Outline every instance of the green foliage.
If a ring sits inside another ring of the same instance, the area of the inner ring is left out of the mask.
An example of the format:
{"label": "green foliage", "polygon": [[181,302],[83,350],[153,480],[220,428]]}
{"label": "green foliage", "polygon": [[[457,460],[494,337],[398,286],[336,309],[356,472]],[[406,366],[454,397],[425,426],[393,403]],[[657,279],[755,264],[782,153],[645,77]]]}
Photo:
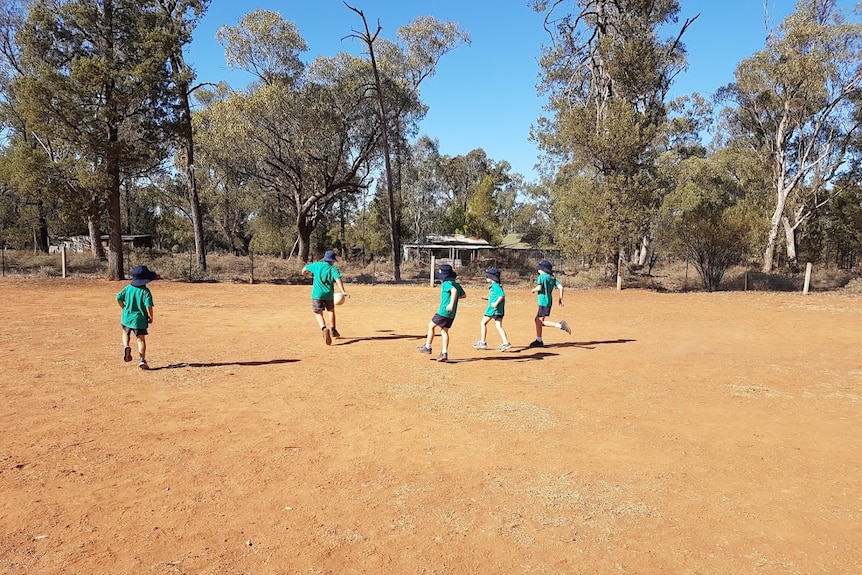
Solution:
{"label": "green foliage", "polygon": [[[575,12],[565,13],[566,4],[534,1],[534,9],[550,11],[545,20],[553,23],[554,44],[546,50],[541,62],[543,76],[541,86],[549,95],[549,109],[555,114],[553,118],[541,118],[534,136],[545,153],[561,164],[552,191],[555,202],[553,217],[555,241],[565,254],[572,255],[579,251],[587,257],[613,256],[646,234],[661,198],[664,184],[656,177],[655,160],[663,145],[668,146],[667,108],[664,99],[673,77],[685,64],[684,48],[677,38],[661,39],[657,34],[668,24],[676,22],[679,6],[675,0],[657,2],[597,0],[577,3]],[[687,20],[680,35],[691,22]]]}
{"label": "green foliage", "polygon": [[225,46],[225,58],[230,68],[245,70],[255,75],[265,84],[283,83],[292,84],[300,80],[305,67],[298,55],[307,50],[307,45],[294,23],[286,20],[277,12],[259,9],[245,15],[240,20],[237,26],[221,26],[216,35],[217,40]]}
{"label": "green foliage", "polygon": [[494,180],[490,175],[486,175],[479,184],[466,206],[464,234],[484,239],[493,245],[499,244],[501,239],[500,231],[501,227],[498,215],[498,209],[497,192]]}
{"label": "green foliage", "polygon": [[660,216],[661,228],[670,252],[681,258],[692,261],[701,278],[704,288],[711,292],[717,289],[725,273],[730,267],[738,264],[746,254],[750,253],[757,230],[757,222],[762,221],[762,211],[757,204],[746,199],[744,190],[732,173],[727,170],[720,159],[689,158],[675,166],[677,187],[664,200]]}
{"label": "green foliage", "polygon": [[775,266],[776,244],[781,226],[792,231],[787,240],[786,251],[791,268],[796,267],[795,231],[825,204],[816,197],[840,174],[849,154],[850,135],[858,128],[853,100],[862,91],[862,76],[859,72],[859,62],[862,57],[862,24],[848,22],[834,0],[801,0],[794,11],[768,37],[765,49],[740,62],[735,73],[735,82],[720,91],[719,97],[736,105],[727,115],[730,128],[738,141],[744,141],[757,152],[765,169],[771,173],[772,202],[761,271],[768,272]]}

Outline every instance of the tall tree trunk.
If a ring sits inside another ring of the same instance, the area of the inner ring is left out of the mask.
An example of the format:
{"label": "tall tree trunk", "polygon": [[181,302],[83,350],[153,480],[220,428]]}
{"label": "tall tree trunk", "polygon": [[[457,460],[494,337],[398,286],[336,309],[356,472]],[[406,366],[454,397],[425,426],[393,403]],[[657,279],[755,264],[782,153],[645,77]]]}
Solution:
{"label": "tall tree trunk", "polygon": [[107,163],[108,189],[107,188],[108,204],[109,244],[108,249],[108,280],[119,281],[125,279],[123,261],[122,227],[121,216],[120,171],[119,158],[117,157],[116,144],[118,140],[118,129],[112,125],[109,129],[110,147],[108,152]]}
{"label": "tall tree trunk", "polygon": [[642,266],[646,264],[649,254],[650,238],[645,234],[642,239],[641,247],[638,253],[637,261],[637,265]]}
{"label": "tall tree trunk", "polygon": [[106,261],[106,255],[104,247],[101,240],[101,233],[98,226],[98,222],[99,218],[98,214],[87,214],[88,232],[91,245],[91,253],[101,261]]}
{"label": "tall tree trunk", "polygon": [[312,230],[307,220],[307,214],[300,210],[297,216],[296,224],[297,230],[297,252],[299,257],[302,262],[306,263],[309,261],[310,251],[310,239]]}
{"label": "tall tree trunk", "polygon": [[[180,82],[177,86],[181,101],[180,131],[186,156],[186,180],[187,192],[193,229],[197,264],[200,271],[206,271],[207,267],[202,211],[197,187],[194,148],[194,135],[192,123],[192,116],[190,102],[190,92],[188,82]],[[175,56],[170,59],[175,75],[179,75],[184,66],[184,62],[179,57]]]}
{"label": "tall tree trunk", "polygon": [[393,273],[395,282],[401,282],[400,267],[401,260],[400,231],[400,213],[396,206],[388,133],[388,120],[386,112],[381,80],[374,50],[374,41],[381,30],[378,24],[377,34],[371,35],[364,13],[347,5],[350,9],[358,13],[362,19],[367,33],[361,37],[367,45],[375,82],[375,88],[377,103],[378,120],[381,128],[381,139],[383,150],[389,207],[390,240],[392,249],[393,261]]}
{"label": "tall tree trunk", "polygon": [[38,226],[34,233],[36,245],[36,250],[43,253],[48,253],[49,251],[50,240],[48,230],[47,218],[41,200],[38,206]]}
{"label": "tall tree trunk", "polygon": [[782,222],[785,234],[787,261],[788,266],[793,273],[798,273],[800,269],[799,267],[796,246],[796,227],[792,225],[787,217],[782,217]]}
{"label": "tall tree trunk", "polygon": [[772,271],[774,266],[775,251],[786,200],[786,194],[783,187],[777,191],[777,200],[774,212],[771,221],[761,270],[764,274]]}

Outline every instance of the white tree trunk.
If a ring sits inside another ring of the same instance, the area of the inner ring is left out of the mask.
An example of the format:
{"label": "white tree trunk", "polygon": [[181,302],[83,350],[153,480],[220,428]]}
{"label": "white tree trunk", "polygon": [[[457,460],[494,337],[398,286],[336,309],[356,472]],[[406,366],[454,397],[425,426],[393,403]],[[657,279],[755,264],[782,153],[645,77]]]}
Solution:
{"label": "white tree trunk", "polygon": [[796,235],[795,237],[796,226],[792,225],[788,217],[782,217],[782,223],[784,228],[787,259],[787,263],[791,270],[795,272],[798,271],[798,260],[796,248]]}

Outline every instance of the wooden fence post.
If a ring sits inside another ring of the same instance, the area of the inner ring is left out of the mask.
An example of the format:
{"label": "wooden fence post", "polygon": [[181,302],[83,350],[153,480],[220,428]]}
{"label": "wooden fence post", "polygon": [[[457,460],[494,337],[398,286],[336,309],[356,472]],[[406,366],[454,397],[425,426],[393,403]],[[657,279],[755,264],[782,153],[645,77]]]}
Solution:
{"label": "wooden fence post", "polygon": [[808,262],[806,266],[806,270],[803,290],[803,294],[806,295],[809,293],[810,281],[812,270],[812,263]]}

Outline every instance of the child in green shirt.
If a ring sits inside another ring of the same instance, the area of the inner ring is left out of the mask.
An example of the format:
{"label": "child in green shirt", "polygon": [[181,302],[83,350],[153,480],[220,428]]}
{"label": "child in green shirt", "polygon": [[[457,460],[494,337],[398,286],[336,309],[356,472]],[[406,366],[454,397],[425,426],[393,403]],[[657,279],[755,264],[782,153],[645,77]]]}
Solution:
{"label": "child in green shirt", "polygon": [[443,362],[448,362],[448,349],[450,340],[449,329],[453,324],[457,311],[458,301],[466,297],[466,293],[461,285],[455,281],[457,275],[450,264],[439,265],[439,271],[435,273],[435,278],[441,281],[441,292],[439,309],[429,322],[427,332],[425,344],[416,350],[421,353],[431,354],[436,327],[440,327],[442,340],[442,350],[436,361]]}
{"label": "child in green shirt", "polygon": [[486,340],[488,323],[493,320],[496,328],[502,340],[502,344],[498,348],[499,351],[507,351],[511,346],[504,329],[502,323],[505,313],[505,294],[501,284],[501,273],[499,269],[493,267],[486,270],[485,274],[485,278],[489,285],[488,305],[480,324],[480,340],[473,344],[474,349],[487,349],[487,345]]}
{"label": "child in green shirt", "polygon": [[130,344],[131,332],[135,333],[139,355],[139,367],[144,370],[150,369],[146,359],[148,325],[154,322],[153,309],[153,298],[151,292],[146,286],[150,281],[161,277],[146,266],[136,266],[131,273],[131,282],[116,295],[116,300],[122,309],[121,325],[123,332],[122,340],[124,349],[123,354],[124,361],[129,362],[133,359]]}
{"label": "child in green shirt", "polygon": [[565,319],[558,323],[548,320],[553,304],[553,292],[555,288],[559,289],[559,305],[563,307],[563,285],[553,276],[553,266],[549,261],[543,260],[537,265],[538,271],[537,284],[530,293],[538,293],[538,310],[535,318],[536,338],[528,347],[533,348],[544,347],[542,335],[544,326],[558,328],[570,334],[571,331]]}
{"label": "child in green shirt", "polygon": [[[337,286],[344,297],[349,297],[343,285],[342,275],[335,263],[337,259],[334,251],[330,250],[325,252],[321,261],[310,263],[305,266],[302,271],[303,276],[313,278],[311,295],[312,303],[312,309],[322,333],[325,344],[330,345],[333,338],[341,338],[336,326],[336,316],[334,300],[334,287]],[[324,310],[329,314],[331,329],[326,326],[326,322],[323,316]]]}

